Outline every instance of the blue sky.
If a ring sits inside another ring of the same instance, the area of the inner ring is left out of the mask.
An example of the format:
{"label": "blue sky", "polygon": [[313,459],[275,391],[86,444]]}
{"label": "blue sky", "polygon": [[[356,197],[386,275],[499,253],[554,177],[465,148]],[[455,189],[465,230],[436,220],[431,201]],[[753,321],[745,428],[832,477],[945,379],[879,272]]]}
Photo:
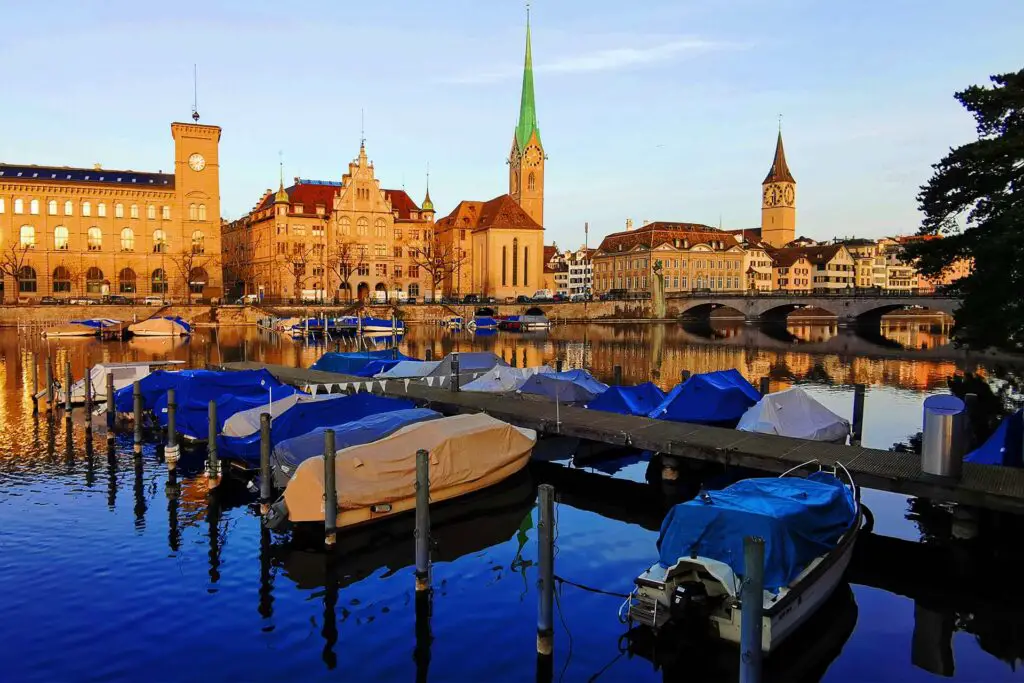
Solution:
{"label": "blue sky", "polygon": [[[546,238],[567,247],[582,243],[584,221],[590,221],[591,247],[630,218],[700,222],[734,228],[760,225],[760,183],[769,168],[780,112],[789,163],[798,183],[798,233],[821,239],[839,235],[877,236],[915,231],[919,220],[914,195],[947,148],[973,139],[973,122],[951,96],[957,89],[1024,66],[1024,3],[1019,0],[866,0],[855,4],[812,0],[619,1],[535,0],[532,10],[538,117],[547,154]],[[201,122],[221,125],[222,213],[230,220],[249,210],[265,188],[277,185],[278,151],[284,152],[285,176],[338,180],[359,148],[361,109],[365,110],[367,148],[385,187],[404,187],[419,202],[429,162],[432,196],[441,216],[462,199],[487,199],[507,191],[506,159],[517,115],[524,43],[524,3],[504,0],[379,1],[354,7],[348,2],[129,2],[50,2],[5,4],[0,59],[6,65],[0,110],[0,161],[169,171],[172,161],[169,121],[188,119],[192,103],[192,64],[198,63]]]}

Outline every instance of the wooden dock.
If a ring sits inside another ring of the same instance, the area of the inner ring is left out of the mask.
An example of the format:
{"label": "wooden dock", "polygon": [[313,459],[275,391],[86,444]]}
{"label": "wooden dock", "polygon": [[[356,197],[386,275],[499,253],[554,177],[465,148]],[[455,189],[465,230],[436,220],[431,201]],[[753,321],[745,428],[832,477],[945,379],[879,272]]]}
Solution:
{"label": "wooden dock", "polygon": [[[373,392],[396,397],[409,398],[445,414],[483,412],[510,423],[550,435],[562,435],[693,459],[780,473],[814,458],[825,464],[843,463],[861,486],[944,502],[952,502],[979,508],[1024,514],[1024,469],[963,463],[962,477],[956,481],[922,473],[919,456],[856,446],[849,446],[625,415],[554,404],[548,400],[471,392],[454,392],[448,388],[428,387],[420,381],[389,380],[382,390],[380,381],[373,381]],[[223,370],[266,369],[282,382],[301,387],[312,385],[366,383],[371,380],[333,373],[253,362],[223,363]]]}

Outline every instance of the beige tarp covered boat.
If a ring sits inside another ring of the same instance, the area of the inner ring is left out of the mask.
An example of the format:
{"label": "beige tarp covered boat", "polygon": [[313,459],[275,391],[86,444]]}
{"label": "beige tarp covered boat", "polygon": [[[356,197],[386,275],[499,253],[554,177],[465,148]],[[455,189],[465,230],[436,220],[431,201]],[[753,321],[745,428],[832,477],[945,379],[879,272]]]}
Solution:
{"label": "beige tarp covered boat", "polygon": [[129,325],[128,330],[134,335],[142,337],[171,337],[186,336],[191,333],[191,329],[180,321],[171,317],[158,317],[151,318]]}
{"label": "beige tarp covered boat", "polygon": [[[339,512],[336,525],[341,528],[389,516],[415,507],[415,464],[417,451],[424,448],[430,452],[430,498],[432,503],[457,497],[498,483],[521,469],[527,464],[536,441],[536,431],[513,426],[482,413],[449,417],[410,425],[379,441],[338,450],[335,464]],[[324,459],[320,456],[307,459],[297,469],[283,494],[288,516],[292,522],[315,522],[324,520]]]}

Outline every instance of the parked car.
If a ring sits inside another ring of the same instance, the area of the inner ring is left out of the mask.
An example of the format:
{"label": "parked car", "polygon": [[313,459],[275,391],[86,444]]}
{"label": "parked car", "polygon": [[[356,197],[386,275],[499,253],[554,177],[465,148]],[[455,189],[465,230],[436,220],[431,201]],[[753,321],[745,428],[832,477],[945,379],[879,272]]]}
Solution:
{"label": "parked car", "polygon": [[480,297],[476,294],[466,294],[463,298],[463,302],[461,302],[465,304],[476,303],[480,303]]}
{"label": "parked car", "polygon": [[554,292],[549,289],[542,289],[537,291],[533,294],[532,299],[534,301],[547,301],[552,300],[554,296]]}
{"label": "parked car", "polygon": [[143,304],[149,306],[160,306],[165,304],[163,297],[159,296],[151,296],[144,297]]}
{"label": "parked car", "polygon": [[128,297],[121,295],[108,295],[103,298],[102,303],[113,305],[130,305],[134,304],[134,300]]}
{"label": "parked car", "polygon": [[55,297],[51,296],[44,296],[40,298],[39,303],[42,305],[56,305],[62,302]]}
{"label": "parked car", "polygon": [[578,293],[570,295],[569,299],[570,302],[585,302],[591,300],[591,295],[584,293]]}
{"label": "parked car", "polygon": [[562,302],[566,300],[566,298],[560,293],[555,293],[551,298],[550,300],[554,302]]}

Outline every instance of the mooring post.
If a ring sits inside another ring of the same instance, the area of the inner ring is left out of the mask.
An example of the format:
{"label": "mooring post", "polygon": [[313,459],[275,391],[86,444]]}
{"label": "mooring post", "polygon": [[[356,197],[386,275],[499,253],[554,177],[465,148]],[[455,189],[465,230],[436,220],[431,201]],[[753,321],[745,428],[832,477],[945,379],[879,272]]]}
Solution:
{"label": "mooring post", "polygon": [[563,360],[562,358],[558,358],[557,360],[556,358],[556,372],[562,373],[563,369]]}
{"label": "mooring post", "polygon": [[271,415],[265,412],[260,415],[260,492],[261,514],[266,514],[269,510],[270,502],[272,493],[271,484],[270,459],[271,451]]}
{"label": "mooring post", "polygon": [[430,561],[429,557],[430,537],[429,480],[429,454],[427,450],[419,449],[416,455],[416,472],[415,545],[415,587],[417,592],[429,590],[430,584]]}
{"label": "mooring post", "polygon": [[964,443],[965,452],[969,452],[975,447],[974,430],[974,421],[977,417],[978,401],[978,395],[974,393],[965,393],[964,400],[966,417],[964,427],[963,443]]}
{"label": "mooring post", "polygon": [[142,419],[143,405],[143,400],[140,381],[137,380],[133,382],[133,408],[134,430],[134,438],[133,449],[135,454],[138,455],[142,453],[143,429]]}
{"label": "mooring post", "polygon": [[861,445],[863,432],[863,423],[866,394],[866,384],[855,384],[851,444],[857,446]]}
{"label": "mooring post", "polygon": [[167,440],[164,452],[167,465],[169,470],[174,470],[178,459],[179,449],[177,444],[176,425],[176,392],[173,388],[168,390],[167,397]]}
{"label": "mooring post", "polygon": [[770,393],[770,378],[766,376],[760,378],[759,385],[759,390],[763,397]]}
{"label": "mooring post", "polygon": [[459,352],[452,352],[452,371],[453,373],[451,387],[451,391],[456,392],[460,390],[459,383],[460,385],[460,373]]}
{"label": "mooring post", "polygon": [[621,386],[622,382],[622,369],[621,365],[615,365],[613,368],[613,384],[617,386]]}
{"label": "mooring post", "polygon": [[108,441],[113,440],[116,421],[115,394],[114,377],[112,372],[108,371],[105,377],[106,387],[106,422],[108,430]]}
{"label": "mooring post", "polygon": [[72,413],[72,390],[73,378],[71,366],[71,362],[69,359],[65,361],[65,387],[64,385],[66,418],[71,419]]}
{"label": "mooring post", "polygon": [[93,396],[92,377],[91,379],[92,369],[86,366],[83,380],[84,384],[85,416],[85,427],[87,431],[91,431],[92,427]]}
{"label": "mooring post", "polygon": [[543,484],[538,487],[539,501],[538,521],[539,565],[538,590],[539,595],[537,629],[537,653],[541,655],[551,655],[553,650],[554,563],[554,510],[555,488],[549,484]]}
{"label": "mooring post", "polygon": [[207,451],[207,459],[206,474],[208,482],[208,488],[212,488],[219,484],[220,476],[220,466],[217,449],[217,434],[218,428],[217,405],[215,400],[210,400],[208,404],[208,428]]}
{"label": "mooring post", "polygon": [[392,359],[397,360],[398,356],[397,321],[395,313],[392,311],[391,322],[392,353]]}
{"label": "mooring post", "polygon": [[332,548],[336,542],[338,505],[337,498],[335,460],[336,456],[335,439],[335,431],[327,428],[324,432],[324,484],[325,544],[328,549]]}
{"label": "mooring post", "polygon": [[32,367],[31,371],[32,381],[33,414],[38,414],[39,410],[38,403],[38,395],[39,391],[38,384],[38,376],[37,355],[34,351],[31,356],[32,360]]}
{"label": "mooring post", "polygon": [[433,361],[433,349],[431,348],[426,348],[425,351],[425,356],[424,356],[426,361]]}
{"label": "mooring post", "polygon": [[681,373],[680,378],[681,382],[685,382],[690,378],[691,374],[692,373],[688,370],[682,370]]}
{"label": "mooring post", "polygon": [[765,543],[763,538],[749,536],[744,538],[744,576],[741,588],[741,608],[740,683],[761,683],[763,617],[764,563]]}
{"label": "mooring post", "polygon": [[45,362],[46,399],[46,408],[47,412],[52,411],[54,402],[53,375],[52,361],[48,353]]}

